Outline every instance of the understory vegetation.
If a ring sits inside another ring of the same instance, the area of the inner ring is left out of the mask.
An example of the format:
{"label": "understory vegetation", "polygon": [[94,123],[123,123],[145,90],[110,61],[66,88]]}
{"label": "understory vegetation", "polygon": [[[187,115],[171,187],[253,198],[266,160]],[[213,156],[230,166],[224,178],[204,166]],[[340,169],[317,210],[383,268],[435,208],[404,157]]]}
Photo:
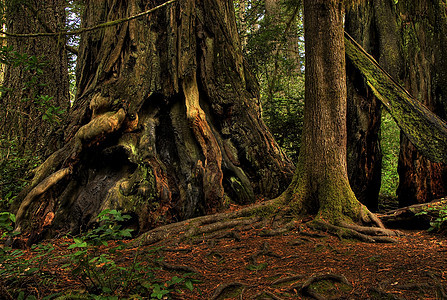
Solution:
{"label": "understory vegetation", "polygon": [[[126,298],[133,299],[162,299],[171,298],[172,294],[180,294],[186,289],[191,291],[195,289],[194,284],[198,282],[193,273],[184,271],[166,280],[158,278],[154,272],[164,267],[168,269],[169,265],[164,264],[159,247],[142,250],[139,246],[130,248],[125,244],[125,240],[132,237],[130,229],[123,228],[120,224],[131,217],[116,210],[105,210],[98,215],[96,226],[87,232],[74,237],[64,237],[64,244],[53,244],[51,240],[31,246],[31,255],[23,250],[6,247],[0,248],[0,295],[9,299],[120,299]],[[11,237],[13,229],[12,225],[15,220],[12,214],[3,212],[0,216],[0,229],[3,233],[3,238]],[[64,285],[79,281],[83,284],[83,289],[79,290],[68,291]],[[41,293],[49,294],[42,298]],[[61,260],[67,262],[60,265]],[[61,286],[61,276],[64,281]]]}

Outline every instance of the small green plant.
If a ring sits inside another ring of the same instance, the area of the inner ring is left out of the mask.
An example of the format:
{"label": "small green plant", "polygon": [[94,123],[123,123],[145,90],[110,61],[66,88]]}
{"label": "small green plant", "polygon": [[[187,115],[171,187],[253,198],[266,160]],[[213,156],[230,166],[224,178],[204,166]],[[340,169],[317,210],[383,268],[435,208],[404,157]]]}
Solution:
{"label": "small green plant", "polygon": [[434,215],[432,218],[430,222],[430,227],[427,231],[434,232],[439,232],[444,222],[447,222],[447,206],[429,206],[425,210],[420,212],[416,214],[416,216],[425,215]]}
{"label": "small green plant", "polygon": [[4,237],[10,232],[13,230],[12,224],[15,223],[15,215],[11,213],[7,212],[1,212],[0,215],[0,230],[4,231],[4,232],[1,237],[3,238]]}
{"label": "small green plant", "polygon": [[97,217],[100,226],[97,227],[78,237],[75,237],[72,244],[67,248],[75,251],[67,256],[71,262],[63,266],[63,268],[70,268],[73,275],[79,277],[88,290],[94,293],[104,293],[108,294],[117,289],[121,281],[116,279],[123,276],[127,269],[116,264],[112,257],[115,252],[122,247],[122,243],[116,248],[111,248],[105,253],[99,253],[99,246],[103,245],[108,247],[108,241],[113,239],[116,240],[121,240],[125,238],[131,237],[131,229],[122,229],[119,223],[130,218],[130,216],[121,214],[121,212],[114,210],[104,210]]}

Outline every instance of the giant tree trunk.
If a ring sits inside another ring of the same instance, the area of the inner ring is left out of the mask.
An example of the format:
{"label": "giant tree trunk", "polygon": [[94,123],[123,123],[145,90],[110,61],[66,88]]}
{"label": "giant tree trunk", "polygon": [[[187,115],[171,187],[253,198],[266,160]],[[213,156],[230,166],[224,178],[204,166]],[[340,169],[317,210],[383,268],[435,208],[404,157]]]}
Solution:
{"label": "giant tree trunk", "polygon": [[[69,93],[67,57],[65,47],[65,38],[62,36],[58,38],[51,37],[39,38],[8,38],[7,45],[19,54],[37,58],[40,71],[28,64],[17,65],[8,64],[6,68],[3,87],[8,91],[0,97],[0,134],[11,141],[16,140],[19,147],[22,151],[31,151],[35,154],[50,154],[59,147],[54,134],[50,135],[56,122],[44,122],[42,117],[50,106],[60,107],[67,109],[69,105]],[[34,0],[30,1],[6,1],[7,5],[6,17],[7,21],[7,32],[22,34],[40,32],[55,32],[63,30],[65,26],[65,7],[63,1],[54,0],[48,1]],[[38,96],[47,96],[54,97],[49,101],[44,103]]]}
{"label": "giant tree trunk", "polygon": [[[260,109],[257,105],[258,85],[243,61],[237,33],[232,0],[180,0],[144,17],[103,30],[84,33],[81,40],[78,68],[78,93],[66,132],[67,145],[47,160],[38,171],[31,190],[26,193],[18,212],[19,227],[31,220],[33,231],[41,231],[45,218],[52,220],[53,228],[74,231],[87,224],[103,209],[112,207],[133,213],[141,231],[161,224],[221,210],[231,202],[242,204],[254,202],[255,196],[272,197],[277,195],[288,185],[292,172],[292,164],[283,154],[260,118]],[[164,1],[118,0],[96,1],[91,0],[86,2],[83,26],[88,26],[136,14]]]}
{"label": "giant tree trunk", "polygon": [[[445,13],[445,4],[440,0],[430,1],[423,1],[399,1],[398,6],[399,12],[402,19],[401,30],[402,42],[406,68],[405,79],[406,89],[435,113],[447,121],[447,48],[447,19]],[[401,207],[413,204],[426,202],[443,197],[447,194],[447,165],[440,163],[432,163],[420,153],[416,149],[406,137],[402,135],[398,170],[400,179],[398,190],[399,203]]]}
{"label": "giant tree trunk", "polygon": [[346,120],[347,101],[343,27],[343,1],[335,0],[305,0],[304,5],[306,68],[304,124],[302,141],[297,168],[291,184],[282,197],[294,207],[297,212],[307,214],[317,214],[317,218],[329,222],[339,224],[344,221],[351,222],[361,222],[363,207],[356,198],[348,182],[346,154],[347,137]]}

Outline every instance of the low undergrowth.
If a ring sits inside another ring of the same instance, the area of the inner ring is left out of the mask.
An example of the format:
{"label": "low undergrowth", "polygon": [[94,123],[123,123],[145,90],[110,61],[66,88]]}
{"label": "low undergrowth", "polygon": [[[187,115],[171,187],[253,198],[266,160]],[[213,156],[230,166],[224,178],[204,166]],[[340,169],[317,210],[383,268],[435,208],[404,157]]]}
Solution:
{"label": "low undergrowth", "polygon": [[[120,224],[131,217],[115,210],[106,210],[97,215],[98,226],[90,231],[72,238],[65,238],[64,245],[57,245],[50,242],[34,245],[28,250],[12,249],[8,247],[0,247],[0,299],[9,299],[74,299],[169,299],[174,295],[183,293],[183,290],[194,290],[194,284],[198,282],[194,274],[185,272],[176,275],[167,280],[157,278],[156,271],[160,269],[163,264],[163,259],[160,255],[160,248],[147,248],[143,250],[139,247],[130,248],[126,246],[125,239],[131,238],[131,229],[124,229]],[[3,237],[10,235],[12,231],[13,215],[3,212],[0,216],[0,227],[3,231]],[[77,286],[73,283],[81,281],[83,288],[70,289],[70,285]],[[61,277],[65,280],[64,287],[60,289]],[[54,291],[50,294],[43,296],[46,291]],[[55,293],[58,289],[62,291]]]}
{"label": "low undergrowth", "polygon": [[438,232],[447,232],[447,205],[443,205],[439,206],[435,205],[431,206],[430,205],[424,210],[416,214],[416,216],[429,215],[431,220],[430,221],[430,227],[428,231],[440,233]]}

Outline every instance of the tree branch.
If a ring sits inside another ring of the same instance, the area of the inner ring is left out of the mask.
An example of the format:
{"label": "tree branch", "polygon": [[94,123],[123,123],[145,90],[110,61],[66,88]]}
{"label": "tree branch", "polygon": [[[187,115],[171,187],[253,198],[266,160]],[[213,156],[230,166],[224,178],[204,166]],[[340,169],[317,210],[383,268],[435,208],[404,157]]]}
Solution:
{"label": "tree branch", "polygon": [[[19,34],[9,33],[4,31],[0,31],[0,34],[6,35],[7,37],[22,38],[44,37],[51,36],[63,36],[78,35],[82,33],[110,27],[115,26],[119,24],[133,20],[149,14],[168,5],[177,1],[178,0],[170,0],[162,4],[144,12],[125,18],[115,20],[99,24],[91,27],[78,29],[69,31],[69,30],[65,31],[53,32],[45,32],[26,34]],[[4,37],[0,39],[5,39]]]}

